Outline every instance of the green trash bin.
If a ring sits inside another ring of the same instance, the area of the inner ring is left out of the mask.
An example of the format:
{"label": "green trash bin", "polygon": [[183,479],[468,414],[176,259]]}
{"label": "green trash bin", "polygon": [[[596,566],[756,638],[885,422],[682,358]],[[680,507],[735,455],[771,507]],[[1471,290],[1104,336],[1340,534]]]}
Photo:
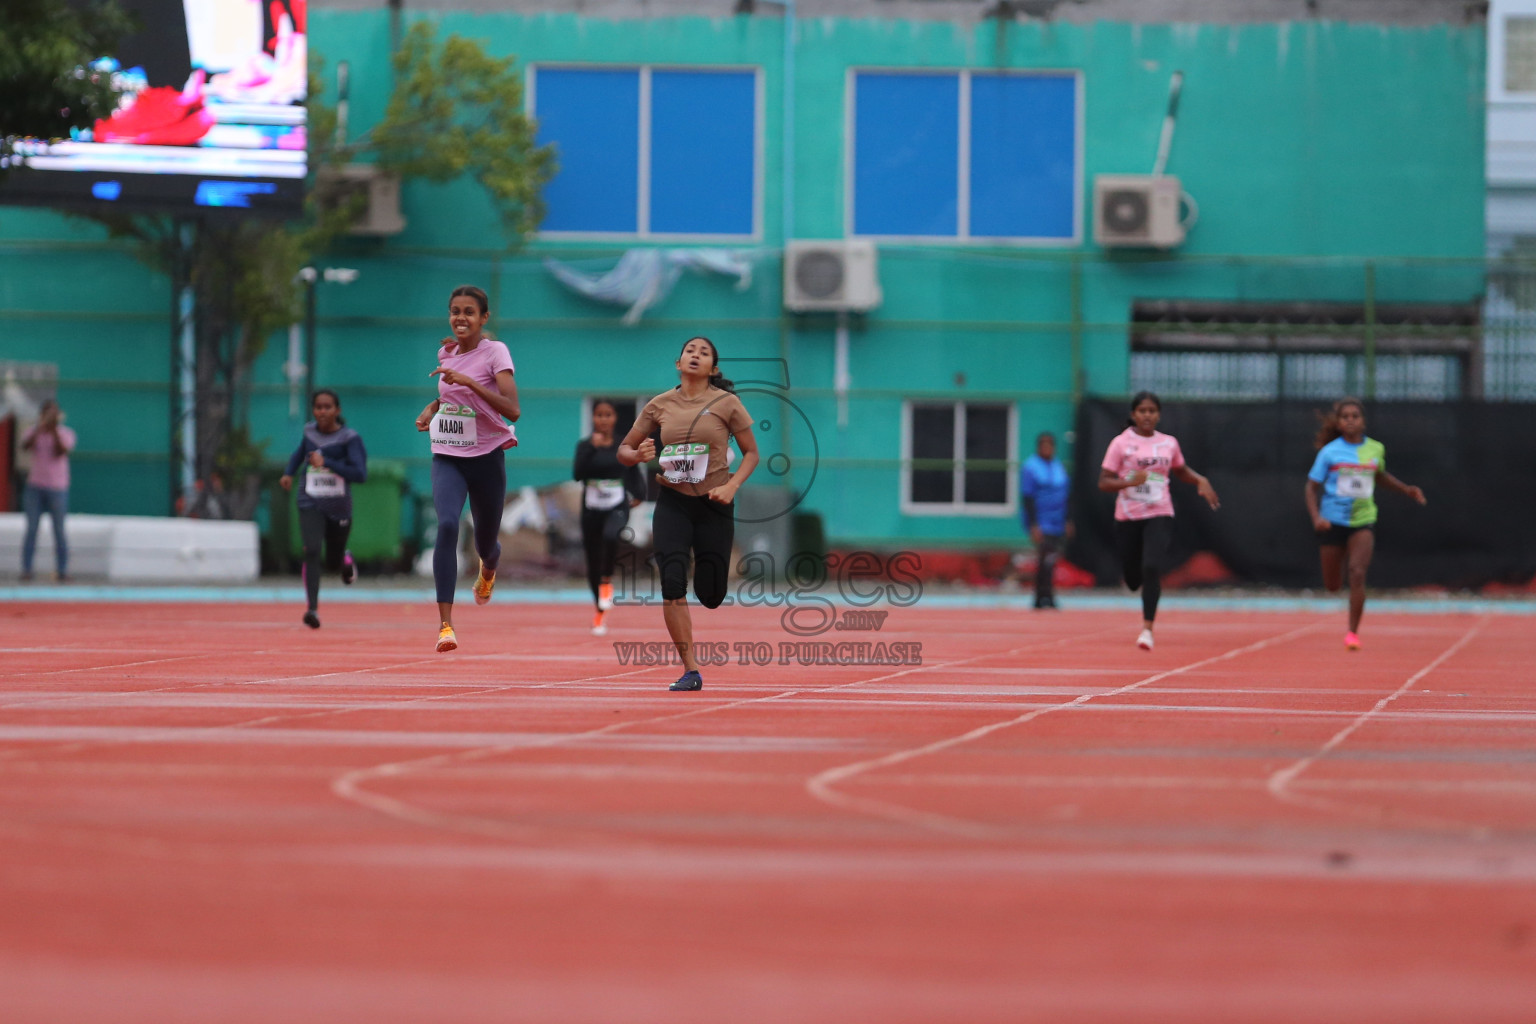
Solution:
{"label": "green trash bin", "polygon": [[[367,482],[352,485],[353,519],[347,547],[359,563],[387,564],[391,567],[398,566],[403,556],[402,536],[402,497],[408,489],[404,463],[388,460],[369,459]],[[296,562],[302,557],[302,539],[298,525],[296,495],[300,480],[296,477],[294,491],[289,493],[286,505],[289,541],[288,553]]]}

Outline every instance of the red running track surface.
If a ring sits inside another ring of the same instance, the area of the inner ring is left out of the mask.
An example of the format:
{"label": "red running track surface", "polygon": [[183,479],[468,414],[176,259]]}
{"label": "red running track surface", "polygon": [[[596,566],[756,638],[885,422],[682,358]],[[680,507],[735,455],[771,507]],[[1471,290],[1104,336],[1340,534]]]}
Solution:
{"label": "red running track surface", "polygon": [[[1166,613],[1152,654],[1134,648],[1135,613],[894,610],[879,633],[832,633],[830,639],[922,643],[921,666],[710,668],[702,693],[667,693],[677,669],[620,666],[611,642],[662,639],[656,608],[618,608],[610,637],[589,637],[583,608],[495,605],[460,609],[460,651],[436,656],[431,606],[329,605],[321,631],[302,628],[297,607],[100,605],[0,607],[0,1019],[10,1024],[94,1022],[797,1022],[1533,1022],[1536,1014],[1536,621],[1528,617],[1367,615],[1363,652],[1343,651],[1341,613]],[[782,642],[788,638],[772,608],[695,612],[699,640]]]}

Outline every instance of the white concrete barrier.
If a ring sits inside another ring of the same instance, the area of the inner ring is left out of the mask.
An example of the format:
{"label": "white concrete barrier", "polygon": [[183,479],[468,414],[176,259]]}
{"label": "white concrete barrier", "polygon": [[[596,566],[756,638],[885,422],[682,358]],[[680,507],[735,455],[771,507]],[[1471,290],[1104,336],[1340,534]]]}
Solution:
{"label": "white concrete barrier", "polygon": [[[66,519],[65,529],[69,545],[69,576],[117,582],[250,582],[259,578],[259,534],[254,522],[197,520],[180,518],[70,514]],[[0,513],[0,579],[19,576],[26,517],[20,513]],[[44,514],[40,525],[33,568],[41,579],[53,573],[55,562],[51,519]]]}

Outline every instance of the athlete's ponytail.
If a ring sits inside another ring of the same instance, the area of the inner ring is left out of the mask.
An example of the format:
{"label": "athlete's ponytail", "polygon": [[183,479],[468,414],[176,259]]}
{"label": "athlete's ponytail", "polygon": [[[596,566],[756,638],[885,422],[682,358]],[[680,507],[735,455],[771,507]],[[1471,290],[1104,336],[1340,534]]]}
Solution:
{"label": "athlete's ponytail", "polygon": [[1346,397],[1335,402],[1327,414],[1319,413],[1320,426],[1314,441],[1315,448],[1319,449],[1343,435],[1339,425],[1339,418],[1344,408],[1353,407],[1359,410],[1363,420],[1365,413],[1363,404],[1358,398]]}

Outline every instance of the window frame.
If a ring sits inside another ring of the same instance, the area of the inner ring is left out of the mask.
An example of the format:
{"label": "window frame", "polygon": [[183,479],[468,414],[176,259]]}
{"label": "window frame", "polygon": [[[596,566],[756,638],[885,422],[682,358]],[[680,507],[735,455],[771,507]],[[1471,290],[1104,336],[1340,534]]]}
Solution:
{"label": "window frame", "polygon": [[[956,399],[951,401],[903,399],[900,446],[899,507],[902,515],[930,517],[1012,518],[1018,514],[1019,499],[1015,477],[1019,463],[1018,428],[1018,405],[1014,402]],[[1006,501],[1002,503],[965,502],[965,471],[964,467],[965,417],[962,412],[968,406],[1001,406],[1007,409],[1007,465],[1003,470]],[[953,499],[948,503],[914,501],[911,496],[913,410],[915,406],[942,406],[950,404],[955,443]]]}
{"label": "window frame", "polygon": [[[635,71],[638,75],[638,137],[636,197],[636,231],[539,230],[537,238],[554,241],[659,241],[683,243],[762,242],[764,229],[764,196],[766,143],[764,70],[760,65],[732,64],[613,63],[570,61],[539,61],[528,65],[525,74],[525,112],[537,121],[537,75],[540,70],[577,71]],[[750,234],[656,232],[650,229],[651,181],[652,73],[663,72],[736,73],[753,75],[753,112],[752,226]]]}
{"label": "window frame", "polygon": [[1487,16],[1487,95],[1490,102],[1536,103],[1536,91],[1512,91],[1505,88],[1507,65],[1507,23],[1513,19],[1536,18],[1536,0],[1496,0]]}
{"label": "window frame", "polygon": [[[1084,245],[1085,77],[1081,68],[982,69],[950,67],[859,66],[846,68],[844,88],[843,167],[843,231],[846,238],[865,238],[883,243],[952,246],[999,246],[1024,248],[1077,247]],[[1074,114],[1072,236],[979,236],[970,234],[971,115],[971,80],[977,76],[1006,78],[1072,77],[1074,84]],[[857,124],[856,94],[859,74],[885,74],[958,76],[958,121],[960,136],[957,140],[957,231],[954,236],[860,234],[855,231]]]}

